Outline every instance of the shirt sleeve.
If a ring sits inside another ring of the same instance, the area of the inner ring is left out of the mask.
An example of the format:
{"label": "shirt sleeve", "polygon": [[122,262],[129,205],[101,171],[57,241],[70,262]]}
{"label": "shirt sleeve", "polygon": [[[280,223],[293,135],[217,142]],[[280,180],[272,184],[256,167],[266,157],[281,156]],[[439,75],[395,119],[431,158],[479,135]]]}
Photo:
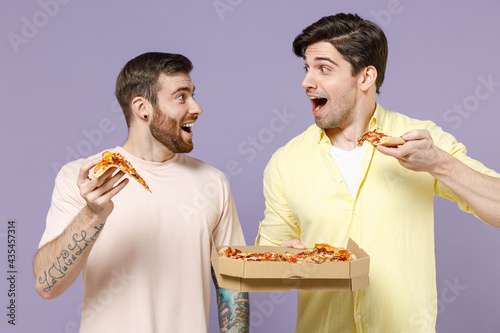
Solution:
{"label": "shirt sleeve", "polygon": [[50,206],[46,221],[46,228],[39,244],[39,248],[52,240],[62,233],[67,226],[72,222],[75,217],[85,205],[85,201],[81,196],[77,184],[77,173],[72,165],[66,165],[61,169],[56,178]]}
{"label": "shirt sleeve", "polygon": [[221,216],[219,221],[213,232],[213,239],[216,246],[225,245],[246,245],[244,235],[242,230],[233,196],[228,182],[225,176],[221,172],[221,178],[222,204]]}
{"label": "shirt sleeve", "polygon": [[[467,151],[465,146],[457,141],[453,135],[445,132],[438,126],[434,125],[431,129],[431,134],[434,141],[437,146],[446,151],[463,163],[472,169],[483,174],[495,177],[500,177],[500,175],[493,170],[488,168],[478,161],[467,156]],[[436,180],[435,182],[434,191],[436,195],[456,202],[461,210],[471,213],[477,216],[464,200],[463,200],[450,189],[440,182]]]}
{"label": "shirt sleeve", "polygon": [[259,245],[281,246],[282,241],[292,239],[300,239],[300,229],[287,202],[286,195],[284,190],[282,178],[278,167],[279,157],[276,153],[271,159],[265,169],[264,174],[263,188],[265,200],[265,216],[259,229],[260,241],[256,240]]}

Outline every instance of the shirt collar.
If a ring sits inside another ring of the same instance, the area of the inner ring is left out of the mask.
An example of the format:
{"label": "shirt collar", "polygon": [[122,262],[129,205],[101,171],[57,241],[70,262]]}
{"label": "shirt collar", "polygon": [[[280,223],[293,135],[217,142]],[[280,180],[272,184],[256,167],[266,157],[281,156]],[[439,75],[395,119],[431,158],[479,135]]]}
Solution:
{"label": "shirt collar", "polygon": [[326,134],[325,130],[319,127],[315,124],[314,125],[314,132],[316,140],[316,141],[318,144],[324,141],[327,143],[331,144],[330,140]]}
{"label": "shirt collar", "polygon": [[370,131],[377,130],[381,131],[385,118],[385,109],[378,103],[376,103],[376,106],[375,111],[369,123],[369,129]]}

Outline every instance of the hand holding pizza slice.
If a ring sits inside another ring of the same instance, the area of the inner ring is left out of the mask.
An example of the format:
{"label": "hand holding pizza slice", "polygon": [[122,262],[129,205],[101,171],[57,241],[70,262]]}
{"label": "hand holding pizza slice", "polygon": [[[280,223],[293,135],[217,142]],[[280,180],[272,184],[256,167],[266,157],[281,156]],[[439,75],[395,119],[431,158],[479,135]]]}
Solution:
{"label": "hand holding pizza slice", "polygon": [[364,134],[357,139],[357,145],[362,146],[365,140],[370,143],[375,147],[379,145],[383,146],[394,147],[402,145],[406,142],[402,137],[393,137],[381,132],[374,131],[370,131]]}
{"label": "hand holding pizza slice", "polygon": [[117,168],[123,171],[130,176],[135,179],[148,191],[152,193],[148,186],[144,180],[137,172],[132,166],[130,162],[126,160],[124,156],[118,153],[113,153],[109,151],[102,152],[102,161],[98,164],[97,164],[92,173],[93,178],[98,178],[104,174],[107,170],[113,167]]}

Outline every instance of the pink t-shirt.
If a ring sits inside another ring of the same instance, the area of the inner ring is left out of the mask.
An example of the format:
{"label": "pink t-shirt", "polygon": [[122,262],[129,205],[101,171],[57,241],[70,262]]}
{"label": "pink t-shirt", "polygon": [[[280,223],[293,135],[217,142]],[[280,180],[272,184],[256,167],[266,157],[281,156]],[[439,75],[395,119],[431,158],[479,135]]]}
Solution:
{"label": "pink t-shirt", "polygon": [[[210,251],[212,238],[216,245],[245,245],[244,238],[229,185],[223,173],[201,161],[183,154],[177,154],[171,159],[162,163],[148,162],[137,158],[120,147],[110,149],[125,156],[150,187],[152,193],[148,192],[134,179],[113,199],[114,208],[92,249],[82,273],[84,291],[80,333],[112,332],[207,332],[211,281]],[[80,166],[88,160],[82,159],[66,164],[57,176],[46,227],[40,243],[40,247],[60,234],[85,205],[85,201],[80,195],[76,182]]]}

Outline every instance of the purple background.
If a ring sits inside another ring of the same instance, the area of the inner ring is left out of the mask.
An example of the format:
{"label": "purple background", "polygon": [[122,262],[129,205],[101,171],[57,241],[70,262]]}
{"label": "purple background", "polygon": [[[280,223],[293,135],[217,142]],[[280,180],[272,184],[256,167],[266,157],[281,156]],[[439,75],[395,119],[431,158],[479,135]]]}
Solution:
{"label": "purple background", "polygon": [[[388,37],[390,50],[386,78],[378,101],[385,107],[416,118],[433,120],[467,145],[470,156],[499,171],[498,136],[500,89],[499,2],[493,0],[472,2],[391,0],[341,1],[255,1],[234,0],[172,1],[112,1],[26,0],[21,2],[2,1],[0,6],[1,98],[2,107],[1,136],[2,147],[0,213],[0,332],[77,332],[81,299],[81,281],[77,282],[59,298],[46,302],[35,293],[31,263],[44,227],[56,170],[64,163],[124,143],[127,133],[126,126],[113,94],[116,76],[126,61],[145,51],[179,52],[188,56],[194,63],[193,77],[197,99],[204,111],[194,130],[195,149],[191,154],[228,173],[247,243],[253,243],[259,222],[263,217],[262,172],[273,152],[312,123],[311,107],[300,84],[303,77],[303,62],[291,53],[291,42],[301,30],[321,17],[339,12],[355,12],[380,24]],[[500,230],[484,224],[471,215],[459,211],[455,203],[436,198],[436,245],[439,310],[437,332],[500,332],[499,244]],[[296,293],[251,293],[251,326],[253,332],[292,332],[295,324]],[[16,219],[17,269],[16,326],[7,325],[7,222]],[[218,332],[215,301],[212,293],[210,332]],[[278,113],[293,114],[277,129],[270,124]],[[459,284],[463,288],[450,293],[449,284]],[[493,84],[485,87],[488,78]]]}

